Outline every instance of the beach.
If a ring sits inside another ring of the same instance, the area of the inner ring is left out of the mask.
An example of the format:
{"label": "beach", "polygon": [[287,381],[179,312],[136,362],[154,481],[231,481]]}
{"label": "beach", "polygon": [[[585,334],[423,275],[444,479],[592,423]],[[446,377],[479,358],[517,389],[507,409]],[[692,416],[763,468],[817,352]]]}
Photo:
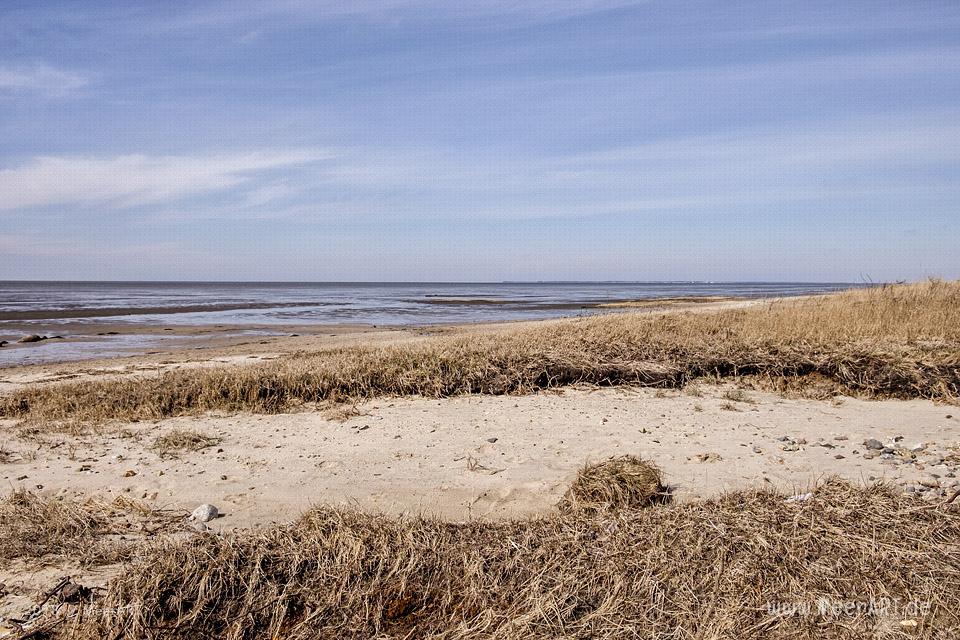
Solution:
{"label": "beach", "polygon": [[[880,485],[927,506],[943,503],[960,487],[960,415],[954,394],[956,367],[936,368],[936,362],[953,354],[956,284],[934,282],[899,290],[865,290],[824,297],[671,300],[619,303],[617,313],[545,320],[401,327],[295,325],[280,335],[237,335],[238,326],[139,326],[136,331],[175,334],[161,351],[116,357],[7,367],[0,372],[0,393],[6,401],[0,421],[0,476],[10,500],[24,495],[53,504],[107,504],[135,545],[148,545],[155,536],[246,535],[295,522],[312,509],[343,509],[392,518],[431,518],[460,523],[517,523],[552,517],[585,466],[629,455],[656,464],[673,508],[759,491],[806,500],[834,481],[860,487]],[[0,615],[16,615],[58,575],[69,574],[77,584],[106,588],[126,570],[123,562],[79,561],[69,555],[34,563],[28,558],[10,561],[0,572],[6,595]],[[217,518],[193,527],[187,516],[203,503],[217,506]],[[94,334],[125,325],[91,324],[84,329]]]}

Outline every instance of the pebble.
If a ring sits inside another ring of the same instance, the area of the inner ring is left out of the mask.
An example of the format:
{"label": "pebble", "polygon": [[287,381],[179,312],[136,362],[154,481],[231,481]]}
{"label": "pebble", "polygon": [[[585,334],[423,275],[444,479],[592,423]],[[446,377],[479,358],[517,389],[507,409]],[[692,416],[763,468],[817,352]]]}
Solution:
{"label": "pebble", "polygon": [[880,450],[884,449],[883,443],[876,439],[871,438],[864,441],[863,444],[867,449],[872,450]]}
{"label": "pebble", "polygon": [[939,481],[935,478],[924,478],[918,481],[921,486],[931,489],[939,488]]}
{"label": "pebble", "polygon": [[496,443],[498,440],[498,438],[496,437],[491,437],[486,439],[487,442],[493,444],[491,443]]}
{"label": "pebble", "polygon": [[204,523],[214,520],[219,516],[219,510],[213,505],[205,503],[197,507],[192,513],[190,517],[190,520],[195,522]]}
{"label": "pebble", "polygon": [[123,473],[122,477],[126,478],[133,477],[137,475],[137,472],[133,470],[128,470]]}
{"label": "pebble", "polygon": [[835,459],[840,460],[845,458],[845,456],[841,454],[836,454],[834,457]]}

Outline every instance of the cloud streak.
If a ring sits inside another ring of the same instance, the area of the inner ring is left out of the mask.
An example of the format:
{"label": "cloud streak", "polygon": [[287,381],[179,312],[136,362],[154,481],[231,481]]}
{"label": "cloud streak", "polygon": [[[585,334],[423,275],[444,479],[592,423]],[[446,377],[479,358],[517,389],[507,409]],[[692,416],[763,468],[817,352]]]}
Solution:
{"label": "cloud streak", "polygon": [[18,66],[0,65],[0,93],[35,93],[56,98],[64,97],[77,91],[88,85],[90,81],[88,77],[76,72],[59,69],[43,64],[39,64],[28,67]]}
{"label": "cloud streak", "polygon": [[547,22],[647,4],[647,0],[571,0],[567,2],[552,0],[528,0],[522,3],[511,0],[479,0],[467,3],[451,3],[440,0],[356,0],[349,2],[333,0],[283,0],[267,3],[249,0],[226,3],[214,2],[185,13],[165,26],[188,27],[224,26],[274,18],[284,18],[319,22],[328,20],[351,19],[390,23],[399,20],[416,18],[428,22],[444,19],[478,20],[495,18],[510,20],[514,26]]}
{"label": "cloud streak", "polygon": [[176,156],[122,155],[110,157],[73,157],[44,156],[33,159],[17,167],[0,171],[0,210],[14,210],[62,204],[110,206],[116,208],[128,208],[173,201],[188,197],[240,187],[252,182],[256,175],[271,171],[301,166],[331,157],[329,152],[312,149],[263,150],[246,153]]}

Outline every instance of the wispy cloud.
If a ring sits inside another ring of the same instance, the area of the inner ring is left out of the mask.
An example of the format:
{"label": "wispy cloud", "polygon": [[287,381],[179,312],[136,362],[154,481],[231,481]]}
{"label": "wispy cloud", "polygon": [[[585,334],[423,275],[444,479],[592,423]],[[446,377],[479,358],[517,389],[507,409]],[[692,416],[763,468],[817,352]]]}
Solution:
{"label": "wispy cloud", "polygon": [[511,0],[479,0],[463,3],[450,3],[442,0],[357,0],[346,2],[335,0],[281,0],[267,3],[254,0],[239,0],[225,3],[214,2],[186,12],[167,25],[181,27],[230,25],[274,17],[313,21],[349,18],[380,22],[389,22],[416,17],[422,20],[503,18],[510,19],[514,25],[559,20],[599,12],[647,4],[647,0],[529,0],[522,2]]}
{"label": "wispy cloud", "polygon": [[[124,208],[174,201],[182,198],[249,185],[259,173],[303,165],[330,157],[330,152],[313,149],[292,149],[288,150],[263,150],[246,153],[176,156],[125,155],[110,157],[47,156],[35,158],[20,166],[0,171],[0,210],[12,210],[59,204],[93,204]],[[269,195],[269,187],[251,192],[250,197],[255,201]]]}
{"label": "wispy cloud", "polygon": [[59,69],[43,64],[37,64],[30,66],[18,66],[0,65],[0,93],[36,93],[51,97],[63,97],[75,92],[89,84],[89,77],[76,72]]}
{"label": "wispy cloud", "polygon": [[599,216],[650,216],[679,212],[738,212],[797,206],[840,208],[860,203],[956,198],[960,191],[955,182],[938,176],[916,177],[923,167],[960,167],[960,129],[956,112],[903,114],[899,117],[872,117],[784,127],[757,127],[699,136],[677,136],[647,143],[588,152],[511,154],[472,151],[368,148],[340,149],[336,157],[282,181],[262,181],[233,197],[210,204],[153,211],[141,219],[146,224],[208,219],[231,220],[261,220],[281,218],[303,221],[394,219],[398,220],[493,221],[554,218],[593,218]]}

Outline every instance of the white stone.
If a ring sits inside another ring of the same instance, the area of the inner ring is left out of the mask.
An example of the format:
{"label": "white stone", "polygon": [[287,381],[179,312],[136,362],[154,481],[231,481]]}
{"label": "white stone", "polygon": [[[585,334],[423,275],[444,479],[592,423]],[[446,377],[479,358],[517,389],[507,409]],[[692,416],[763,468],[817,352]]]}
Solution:
{"label": "white stone", "polygon": [[219,514],[217,507],[213,505],[204,503],[197,507],[191,514],[190,519],[197,522],[204,523],[209,522],[217,518]]}

